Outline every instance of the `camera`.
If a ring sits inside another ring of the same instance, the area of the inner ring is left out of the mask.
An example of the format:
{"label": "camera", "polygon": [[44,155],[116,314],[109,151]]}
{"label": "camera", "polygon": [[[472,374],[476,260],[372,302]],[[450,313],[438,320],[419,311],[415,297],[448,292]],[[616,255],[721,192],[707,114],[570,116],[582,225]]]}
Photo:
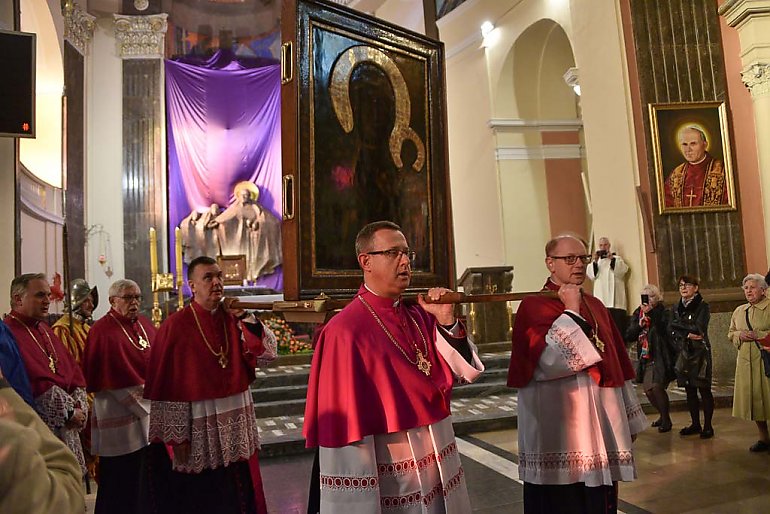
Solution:
{"label": "camera", "polygon": [[606,250],[601,250],[597,251],[598,258],[606,258],[608,254],[608,251]]}

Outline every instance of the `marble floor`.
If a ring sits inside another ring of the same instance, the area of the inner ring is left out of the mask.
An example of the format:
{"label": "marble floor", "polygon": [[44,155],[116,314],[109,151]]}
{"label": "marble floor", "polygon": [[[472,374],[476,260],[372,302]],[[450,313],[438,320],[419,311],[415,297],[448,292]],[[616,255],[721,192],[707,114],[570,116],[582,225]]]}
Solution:
{"label": "marble floor", "polygon": [[[755,424],[730,417],[729,407],[716,410],[714,421],[716,436],[710,440],[679,436],[678,429],[690,423],[687,412],[672,412],[675,428],[664,435],[650,428],[637,438],[635,455],[639,477],[635,482],[620,484],[620,510],[627,514],[653,513],[757,514],[770,512],[770,453],[753,454],[747,449],[757,438]],[[470,434],[457,438],[474,514],[506,513],[515,514],[522,512],[522,485],[518,483],[516,429]],[[283,514],[305,514],[307,493],[312,456],[305,455],[261,459],[262,474],[270,513]],[[92,512],[94,495],[90,495],[89,508]]]}
{"label": "marble floor", "polygon": [[[678,513],[749,514],[770,512],[770,453],[754,454],[747,449],[756,439],[756,429],[753,423],[732,418],[728,408],[716,410],[714,421],[716,436],[709,440],[680,436],[677,430],[690,422],[687,412],[673,412],[675,429],[663,435],[651,428],[640,435],[636,443],[636,459],[639,477],[637,481],[620,485],[620,510],[628,514],[651,513]],[[458,439],[474,514],[522,513],[522,485],[517,481],[516,452],[516,429],[467,435]],[[306,512],[306,493],[312,456],[307,455],[288,457],[276,457],[262,461],[262,471],[270,513],[291,514]]]}

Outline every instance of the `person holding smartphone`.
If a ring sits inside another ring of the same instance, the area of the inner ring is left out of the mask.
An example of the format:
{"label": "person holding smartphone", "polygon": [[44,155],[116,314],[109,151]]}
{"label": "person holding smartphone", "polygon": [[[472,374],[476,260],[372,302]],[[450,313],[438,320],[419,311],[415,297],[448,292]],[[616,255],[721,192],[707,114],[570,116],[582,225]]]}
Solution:
{"label": "person holding smartphone", "polygon": [[674,365],[677,355],[668,335],[668,323],[670,315],[663,303],[662,295],[656,286],[648,284],[641,289],[641,302],[632,315],[624,339],[629,342],[636,342],[638,359],[636,373],[636,382],[642,384],[644,392],[651,404],[659,413],[658,419],[651,424],[662,433],[669,432],[673,426],[668,409],[670,405],[667,388],[671,381],[675,380]]}
{"label": "person holding smartphone", "polygon": [[[714,399],[711,391],[712,373],[712,358],[708,332],[710,309],[699,292],[699,279],[691,275],[683,275],[677,280],[681,299],[672,309],[672,314],[669,330],[673,341],[679,352],[675,366],[678,385],[685,388],[687,395],[687,402],[692,421],[691,425],[680,430],[680,435],[685,436],[699,434],[703,440],[714,436],[712,421],[714,406]],[[701,402],[703,406],[704,422],[701,426],[699,416]],[[701,401],[697,398],[699,393]]]}
{"label": "person holding smartphone", "polygon": [[625,277],[629,269],[623,258],[611,251],[611,245],[608,237],[601,237],[598,241],[598,249],[593,256],[593,261],[586,268],[586,276],[594,282],[593,295],[601,301],[609,310],[613,320],[622,334],[625,332],[628,322]]}

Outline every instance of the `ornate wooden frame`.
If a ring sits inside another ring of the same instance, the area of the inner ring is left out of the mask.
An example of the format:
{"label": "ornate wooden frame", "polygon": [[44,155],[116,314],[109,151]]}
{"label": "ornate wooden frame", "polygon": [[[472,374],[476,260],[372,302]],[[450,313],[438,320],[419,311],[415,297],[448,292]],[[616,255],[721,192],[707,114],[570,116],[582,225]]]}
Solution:
{"label": "ornate wooden frame", "polygon": [[[309,298],[322,292],[334,296],[348,296],[357,290],[362,280],[353,249],[356,232],[375,215],[376,209],[366,203],[393,199],[398,206],[387,211],[401,216],[387,216],[401,225],[410,244],[417,245],[418,259],[410,289],[420,290],[437,285],[455,287],[455,273],[447,150],[443,44],[325,0],[287,0],[283,2],[282,25],[282,137],[284,188],[283,239],[284,261],[284,295],[286,299]],[[382,90],[393,96],[370,116],[363,116],[353,104],[354,88],[364,92],[359,99],[374,95],[364,73],[388,77]],[[395,177],[382,194],[371,194],[371,183],[383,183],[382,177]],[[367,138],[377,124],[383,136],[373,146]],[[360,156],[367,152],[378,155],[372,173],[372,162]],[[393,116],[385,121],[372,120],[384,112]]]}

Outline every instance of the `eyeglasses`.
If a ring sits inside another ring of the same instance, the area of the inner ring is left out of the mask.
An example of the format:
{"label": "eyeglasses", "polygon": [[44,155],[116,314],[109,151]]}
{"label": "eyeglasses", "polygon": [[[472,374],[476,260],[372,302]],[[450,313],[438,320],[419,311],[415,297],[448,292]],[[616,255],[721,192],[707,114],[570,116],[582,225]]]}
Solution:
{"label": "eyeglasses", "polygon": [[567,256],[549,256],[550,258],[564,260],[566,264],[570,266],[575,264],[579,259],[583,264],[587,264],[592,261],[592,255],[569,255]]}
{"label": "eyeglasses", "polygon": [[366,252],[366,255],[384,255],[392,260],[400,259],[402,255],[406,255],[410,263],[414,261],[416,257],[416,253],[408,248],[404,249],[392,248],[392,249],[377,251]]}
{"label": "eyeglasses", "polygon": [[128,303],[131,303],[132,301],[136,301],[140,303],[143,299],[143,295],[127,295],[123,296],[116,296],[116,298],[119,298],[123,300]]}
{"label": "eyeglasses", "polygon": [[695,284],[689,283],[681,283],[677,286],[681,289],[682,288],[695,287]]}

